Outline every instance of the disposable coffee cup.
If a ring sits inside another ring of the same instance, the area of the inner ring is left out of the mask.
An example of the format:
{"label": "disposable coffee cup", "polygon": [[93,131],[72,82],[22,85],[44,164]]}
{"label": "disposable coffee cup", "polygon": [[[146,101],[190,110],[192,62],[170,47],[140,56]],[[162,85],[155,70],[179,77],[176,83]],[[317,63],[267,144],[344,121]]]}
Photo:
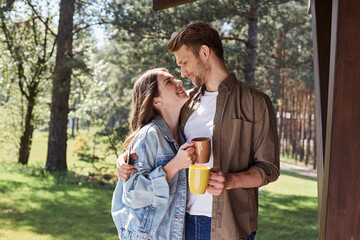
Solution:
{"label": "disposable coffee cup", "polygon": [[207,163],[209,162],[211,147],[211,142],[210,138],[206,137],[198,137],[191,140],[192,143],[193,141],[196,154],[196,163],[203,164],[203,163]]}

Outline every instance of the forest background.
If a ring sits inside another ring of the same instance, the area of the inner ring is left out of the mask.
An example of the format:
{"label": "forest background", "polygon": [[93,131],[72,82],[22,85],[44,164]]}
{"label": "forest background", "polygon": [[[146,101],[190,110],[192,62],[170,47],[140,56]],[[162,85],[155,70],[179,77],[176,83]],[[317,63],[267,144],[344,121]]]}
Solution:
{"label": "forest background", "polygon": [[[31,150],[33,131],[49,131],[53,133],[55,126],[62,125],[71,130],[70,137],[80,136],[76,142],[79,146],[77,154],[88,155],[101,138],[106,146],[106,153],[97,153],[103,158],[111,155],[118,156],[122,151],[122,141],[129,131],[128,120],[131,102],[131,92],[133,84],[137,77],[147,69],[157,66],[165,67],[176,77],[181,79],[180,73],[172,54],[166,51],[166,44],[172,32],[193,20],[203,20],[209,23],[219,31],[224,45],[226,63],[230,71],[235,73],[239,79],[265,92],[270,96],[276,112],[282,157],[290,161],[301,162],[315,168],[314,94],[311,27],[311,15],[307,15],[306,1],[280,0],[254,1],[222,1],[204,0],[156,12],[151,9],[151,1],[146,0],[138,1],[61,1],[66,5],[73,6],[73,23],[70,29],[66,29],[59,18],[59,1],[21,1],[9,0],[2,1],[1,10],[0,45],[1,54],[0,59],[0,134],[1,156],[27,164]],[[72,48],[63,51],[65,71],[55,67],[59,51],[61,28],[72,33]],[[48,138],[63,138],[56,142],[48,141],[48,146],[56,145],[66,145],[67,135],[55,133]],[[67,170],[66,156],[58,161],[63,163],[46,169]],[[54,119],[50,117],[56,107],[64,109],[63,117]],[[60,78],[67,79],[68,89],[59,87],[55,81]],[[188,79],[183,79],[185,88],[194,87]],[[97,129],[91,133],[80,133],[80,129]],[[56,91],[68,92],[67,97],[56,95]],[[48,150],[47,161],[51,161],[51,155],[57,152]]]}
{"label": "forest background", "polygon": [[[65,172],[66,179],[60,183],[82,184],[95,183],[112,188],[116,180],[115,166],[116,158],[123,152],[122,143],[130,129],[128,121],[131,103],[131,93],[134,82],[146,69],[165,66],[176,78],[181,79],[180,72],[173,55],[166,51],[166,45],[172,32],[193,20],[204,20],[219,31],[224,47],[225,62],[231,72],[235,73],[238,79],[261,90],[270,96],[276,113],[280,145],[281,161],[305,166],[312,169],[316,169],[314,97],[311,16],[307,14],[307,0],[201,0],[156,12],[152,10],[152,0],[91,0],[0,0],[0,167],[4,167],[6,173],[28,174],[43,177],[53,171],[57,184],[65,176],[60,173]],[[187,90],[194,87],[189,79],[182,79]],[[13,207],[0,206],[4,214]],[[0,186],[0,193],[7,194],[5,185]],[[311,197],[311,205],[316,202]]]}

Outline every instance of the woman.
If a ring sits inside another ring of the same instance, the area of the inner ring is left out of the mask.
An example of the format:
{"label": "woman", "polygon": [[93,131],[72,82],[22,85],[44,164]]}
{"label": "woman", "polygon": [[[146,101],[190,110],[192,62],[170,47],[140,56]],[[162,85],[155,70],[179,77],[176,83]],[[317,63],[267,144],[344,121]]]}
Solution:
{"label": "woman", "polygon": [[183,239],[187,187],[186,174],[185,169],[190,166],[195,158],[194,149],[191,143],[186,143],[179,147],[185,141],[178,128],[180,110],[189,97],[183,88],[181,80],[176,80],[166,69],[158,68],[147,71],[135,83],[133,90],[131,124],[133,132],[125,141],[125,146],[130,151],[134,148],[138,157],[138,161],[130,161],[138,171],[132,175],[126,183],[119,181],[113,195],[112,208],[112,215],[119,234],[119,239]]}

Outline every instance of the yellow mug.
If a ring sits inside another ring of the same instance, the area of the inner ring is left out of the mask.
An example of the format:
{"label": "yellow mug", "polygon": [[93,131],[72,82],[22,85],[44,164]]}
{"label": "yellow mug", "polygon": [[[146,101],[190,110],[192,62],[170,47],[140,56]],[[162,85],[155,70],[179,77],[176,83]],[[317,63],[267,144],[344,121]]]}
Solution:
{"label": "yellow mug", "polygon": [[189,184],[190,192],[196,194],[204,194],[208,186],[209,179],[210,173],[210,167],[198,165],[191,165],[189,168]]}

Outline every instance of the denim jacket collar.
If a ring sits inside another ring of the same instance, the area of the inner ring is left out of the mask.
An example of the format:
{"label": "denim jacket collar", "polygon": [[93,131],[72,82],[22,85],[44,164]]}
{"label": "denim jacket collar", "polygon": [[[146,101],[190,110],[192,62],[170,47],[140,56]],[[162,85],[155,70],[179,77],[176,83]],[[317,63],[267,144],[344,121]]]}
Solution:
{"label": "denim jacket collar", "polygon": [[[154,117],[153,121],[160,129],[166,140],[173,143],[176,143],[176,141],[173,136],[168,126],[165,121],[160,114],[158,114]],[[179,131],[179,136],[181,144],[182,144],[186,141],[185,140],[183,136],[180,131],[181,130],[177,130]]]}

